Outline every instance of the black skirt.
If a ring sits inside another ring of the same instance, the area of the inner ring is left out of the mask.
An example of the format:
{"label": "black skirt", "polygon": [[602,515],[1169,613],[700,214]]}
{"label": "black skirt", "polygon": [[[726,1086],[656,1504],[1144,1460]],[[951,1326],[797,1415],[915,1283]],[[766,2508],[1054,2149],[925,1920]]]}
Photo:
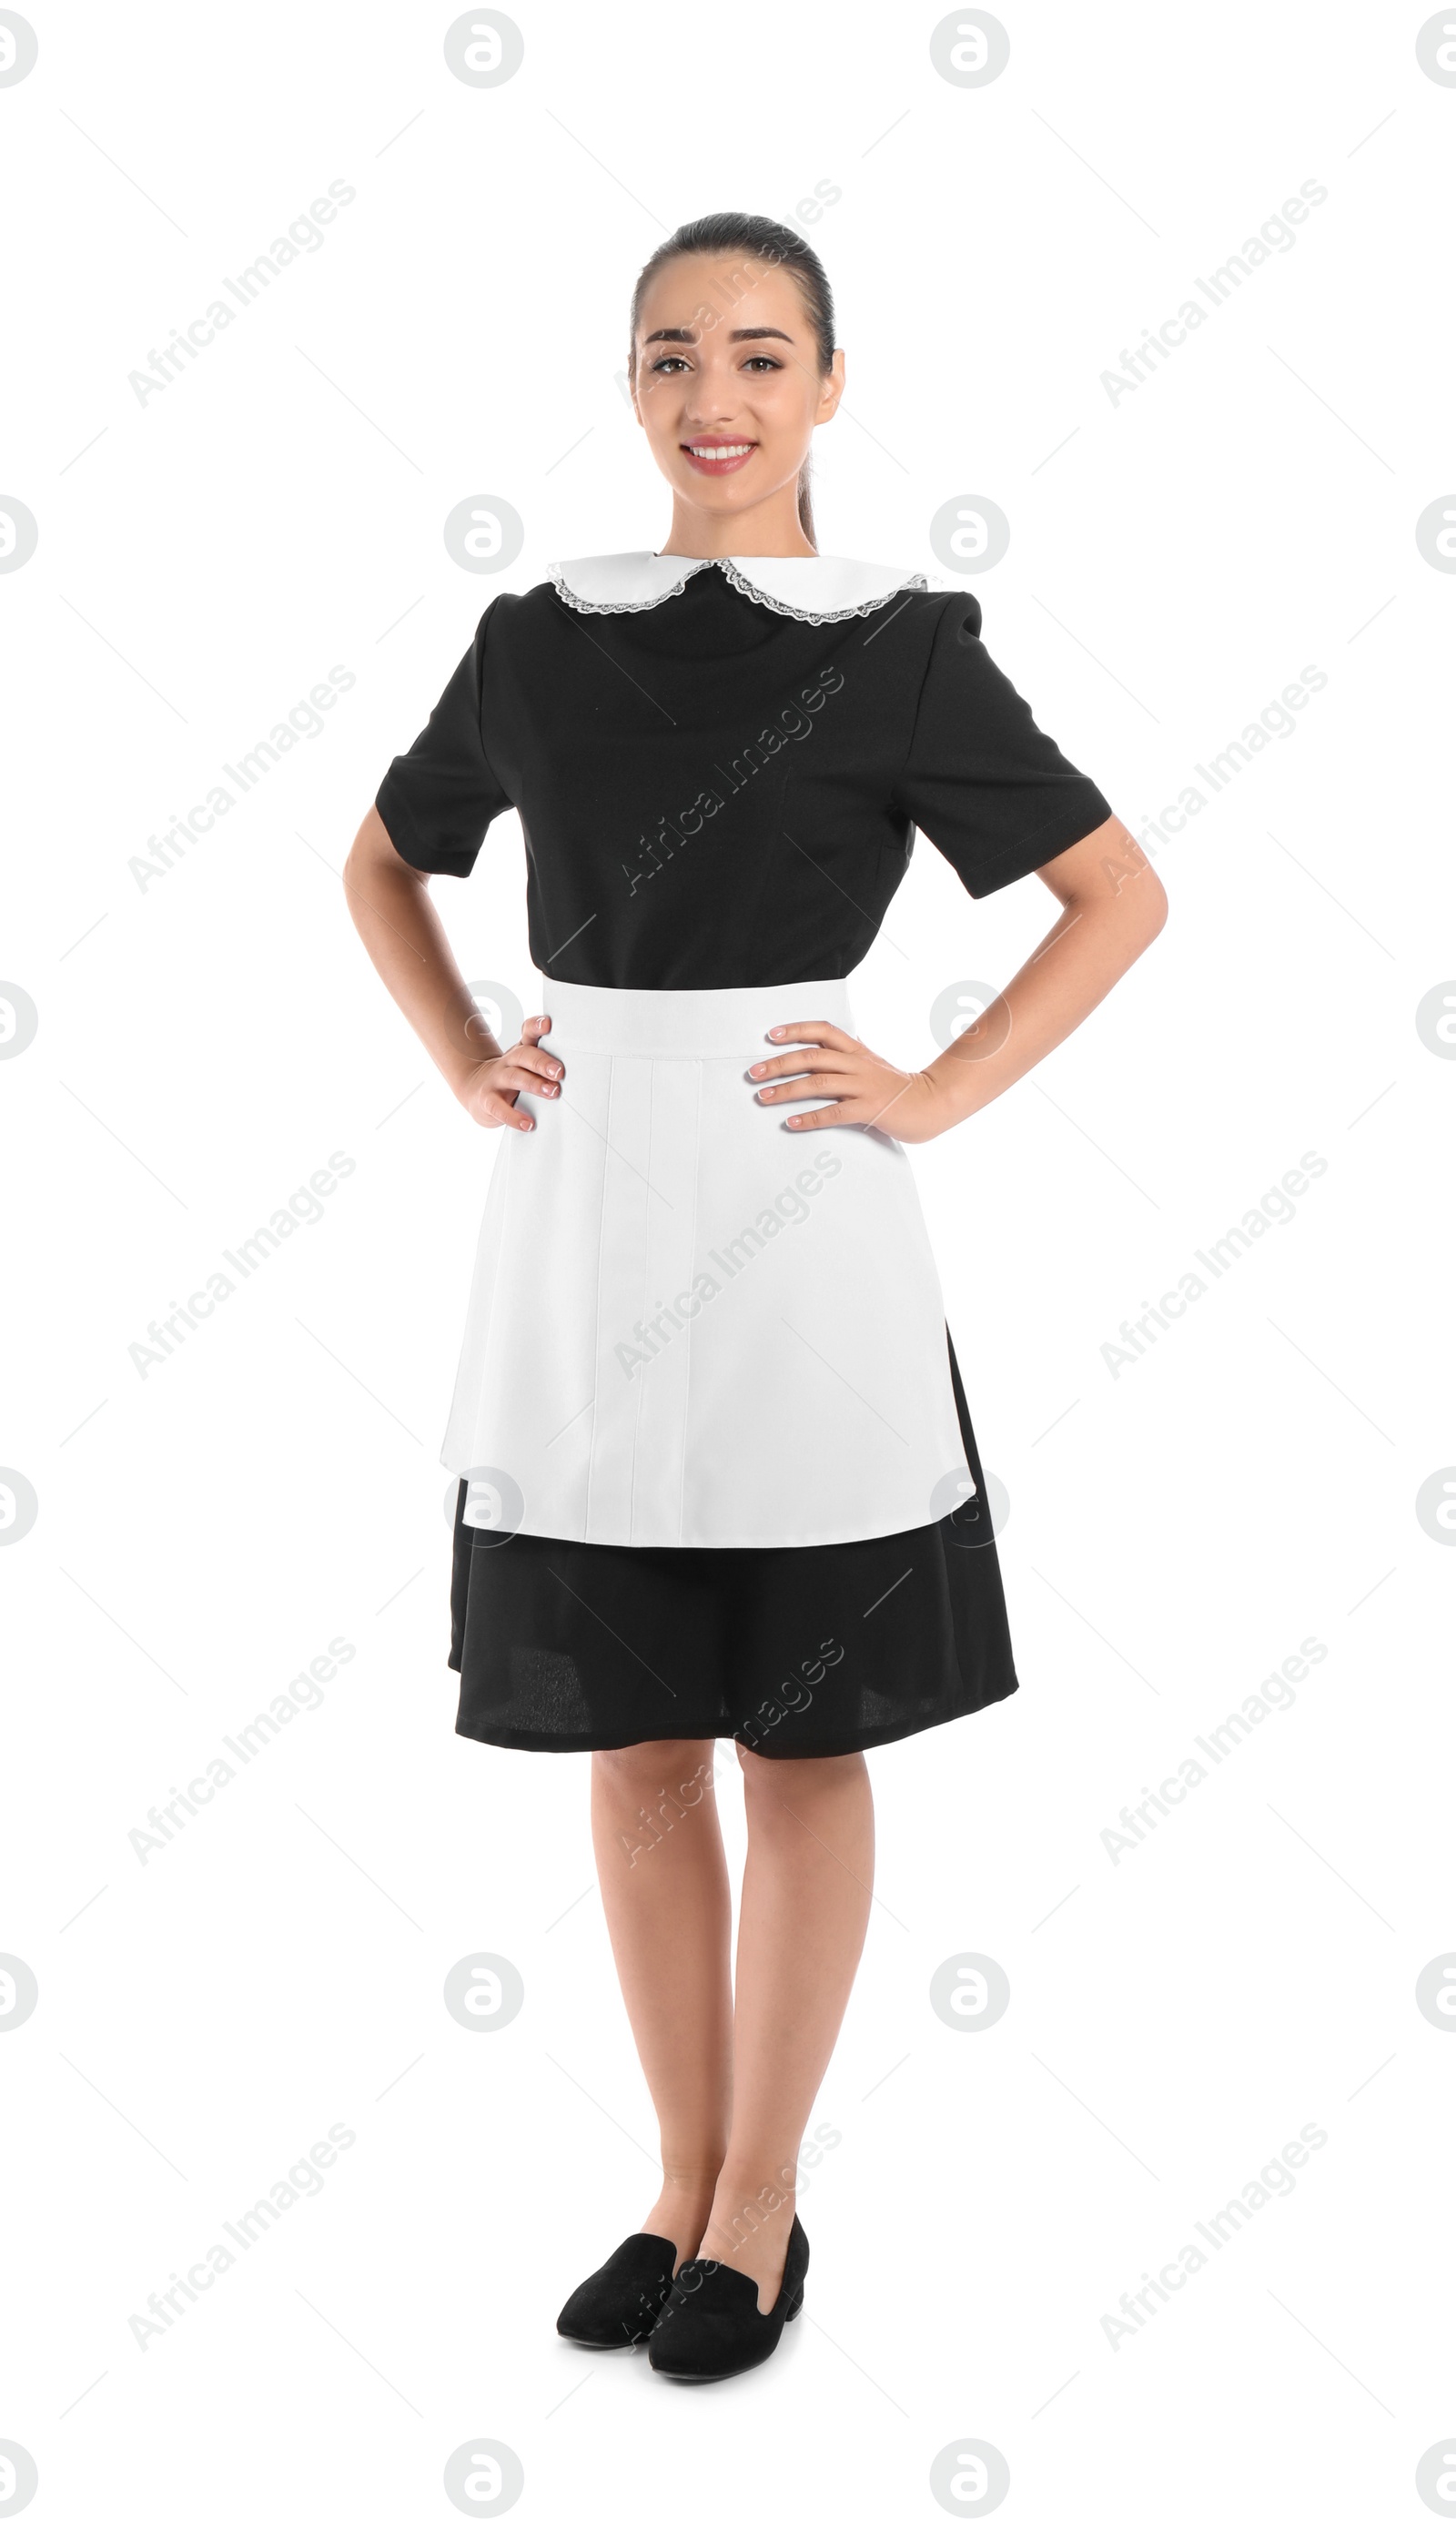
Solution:
{"label": "black skirt", "polygon": [[538,1751],[615,1749],[656,1740],[732,1738],[767,1757],[843,1754],[894,1741],[1007,1698],[1018,1687],[982,1467],[947,1328],[954,1400],[976,1496],[941,1521],[867,1541],[785,1548],[625,1547],[489,1532],[462,1525],[466,1485],[460,1482],[454,1540],[451,1665],[461,1677],[457,1733],[488,1744]]}

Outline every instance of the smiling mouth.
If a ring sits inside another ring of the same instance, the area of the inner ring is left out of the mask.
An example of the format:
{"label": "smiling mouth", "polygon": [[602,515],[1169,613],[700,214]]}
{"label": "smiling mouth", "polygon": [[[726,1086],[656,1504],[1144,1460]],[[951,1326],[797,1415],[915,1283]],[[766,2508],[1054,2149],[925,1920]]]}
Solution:
{"label": "smiling mouth", "polygon": [[745,462],[756,450],[757,443],[749,440],[717,441],[705,440],[680,443],[682,453],[698,469],[705,472],[725,473],[734,471]]}

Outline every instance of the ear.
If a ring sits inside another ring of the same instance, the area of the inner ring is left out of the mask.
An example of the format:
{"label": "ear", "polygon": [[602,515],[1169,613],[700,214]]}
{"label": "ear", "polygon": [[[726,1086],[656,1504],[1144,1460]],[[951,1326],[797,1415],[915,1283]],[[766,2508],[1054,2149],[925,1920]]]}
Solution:
{"label": "ear", "polygon": [[816,426],[834,417],[843,394],[845,382],[845,355],[842,349],[836,349],[834,353],[830,370],[821,382],[819,407],[815,417]]}

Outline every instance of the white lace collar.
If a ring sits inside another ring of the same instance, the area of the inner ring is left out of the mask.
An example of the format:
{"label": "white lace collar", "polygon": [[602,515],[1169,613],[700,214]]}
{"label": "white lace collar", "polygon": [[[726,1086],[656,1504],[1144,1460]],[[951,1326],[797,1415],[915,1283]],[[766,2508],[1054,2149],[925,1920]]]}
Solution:
{"label": "white lace collar", "polygon": [[807,621],[831,621],[871,613],[899,591],[927,588],[925,575],[889,565],[828,556],[695,558],[645,552],[582,558],[551,565],[550,577],[564,601],[582,614],[605,614],[645,611],[680,592],[692,575],[716,566],[740,593],[776,613]]}

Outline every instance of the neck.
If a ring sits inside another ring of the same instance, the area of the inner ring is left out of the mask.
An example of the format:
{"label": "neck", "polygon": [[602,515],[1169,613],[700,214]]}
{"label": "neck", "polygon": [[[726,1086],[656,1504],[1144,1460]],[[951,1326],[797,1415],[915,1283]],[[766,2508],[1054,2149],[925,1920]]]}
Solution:
{"label": "neck", "polygon": [[674,490],[672,527],[660,553],[687,558],[713,560],[733,555],[766,558],[812,558],[816,550],[805,535],[798,517],[796,482],[790,482],[748,508],[728,512],[699,507]]}

